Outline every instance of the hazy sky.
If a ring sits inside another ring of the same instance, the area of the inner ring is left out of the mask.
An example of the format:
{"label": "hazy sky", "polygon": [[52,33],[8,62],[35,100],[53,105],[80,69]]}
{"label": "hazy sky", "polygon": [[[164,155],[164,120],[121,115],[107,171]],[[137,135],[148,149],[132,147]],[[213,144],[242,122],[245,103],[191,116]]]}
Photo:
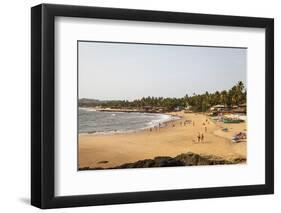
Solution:
{"label": "hazy sky", "polygon": [[200,94],[206,91],[210,92],[219,91],[230,88],[239,81],[243,81],[246,85],[246,59],[247,49],[233,48],[202,47],[184,46],[158,45],[132,44],[112,43],[90,42],[79,42],[78,46],[79,58],[79,98],[90,98],[104,100],[119,100],[124,99],[131,100],[140,98],[144,96],[171,97],[182,97],[187,94],[192,95],[193,93]]}

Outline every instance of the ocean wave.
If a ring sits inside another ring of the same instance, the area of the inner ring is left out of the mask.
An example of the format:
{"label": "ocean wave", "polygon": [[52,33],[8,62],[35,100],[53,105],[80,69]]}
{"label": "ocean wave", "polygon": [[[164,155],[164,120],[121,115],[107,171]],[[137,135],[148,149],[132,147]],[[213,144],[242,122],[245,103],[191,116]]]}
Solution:
{"label": "ocean wave", "polygon": [[161,125],[160,126],[160,128],[163,124],[164,123],[171,121],[180,119],[179,117],[171,115],[164,114],[160,114],[160,118],[156,119],[153,120],[147,123],[147,128],[149,128],[157,126]]}
{"label": "ocean wave", "polygon": [[95,112],[98,110],[96,108],[86,107],[79,107],[79,111],[80,110],[91,112]]}
{"label": "ocean wave", "polygon": [[96,111],[88,108],[85,110],[82,109],[79,113],[79,134],[93,134],[97,135],[102,134],[114,134],[136,132],[140,131],[154,127],[165,127],[167,122],[180,119],[180,117],[166,114],[133,112],[128,113],[124,112],[121,113],[117,112],[111,113],[113,112],[102,112]]}

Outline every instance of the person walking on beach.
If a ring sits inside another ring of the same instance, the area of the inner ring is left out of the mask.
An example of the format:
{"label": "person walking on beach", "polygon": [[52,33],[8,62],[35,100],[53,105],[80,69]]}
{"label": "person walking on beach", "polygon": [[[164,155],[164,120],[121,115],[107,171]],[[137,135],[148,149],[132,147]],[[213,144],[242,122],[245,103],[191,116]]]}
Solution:
{"label": "person walking on beach", "polygon": [[204,134],[202,132],[201,137],[201,142],[205,141],[204,140]]}
{"label": "person walking on beach", "polygon": [[161,123],[159,123],[159,130],[160,132]]}
{"label": "person walking on beach", "polygon": [[198,142],[199,144],[200,140],[201,137],[199,132],[197,138],[198,138]]}

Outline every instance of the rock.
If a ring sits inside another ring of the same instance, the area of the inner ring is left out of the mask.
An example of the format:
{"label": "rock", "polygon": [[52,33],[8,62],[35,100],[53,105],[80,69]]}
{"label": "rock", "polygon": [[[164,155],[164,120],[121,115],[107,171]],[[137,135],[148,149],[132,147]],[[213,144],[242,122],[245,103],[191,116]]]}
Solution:
{"label": "rock", "polygon": [[162,156],[156,157],[153,159],[147,159],[138,161],[133,163],[129,163],[114,167],[111,169],[120,168],[141,168],[158,167],[162,167],[183,166],[188,166],[209,165],[213,165],[232,164],[245,163],[247,159],[240,157],[238,157],[231,160],[227,160],[213,155],[200,155],[195,153],[189,152],[188,153],[184,153],[177,156],[173,158],[172,157]]}
{"label": "rock", "polygon": [[[200,155],[195,153],[189,152],[187,152],[179,155],[173,158],[174,157],[164,156],[160,156],[156,157],[153,159],[149,159],[141,160],[131,163],[122,164],[122,165],[110,168],[105,168],[108,169],[133,168],[141,168],[162,167],[184,166],[212,165],[234,164],[244,163],[247,162],[245,158],[239,156],[231,159],[224,159],[220,157],[213,155]],[[95,168],[83,167],[85,168],[81,168],[78,170],[89,170],[104,169],[99,167]]]}

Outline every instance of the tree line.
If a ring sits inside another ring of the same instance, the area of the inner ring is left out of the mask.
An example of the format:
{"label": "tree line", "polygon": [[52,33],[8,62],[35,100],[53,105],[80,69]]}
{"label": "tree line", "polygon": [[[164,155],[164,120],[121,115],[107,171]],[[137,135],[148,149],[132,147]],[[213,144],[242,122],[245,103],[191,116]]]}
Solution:
{"label": "tree line", "polygon": [[246,103],[246,98],[247,92],[245,87],[242,81],[240,81],[229,90],[217,91],[213,93],[206,92],[203,94],[195,94],[195,93],[191,96],[186,95],[181,98],[175,98],[153,97],[144,97],[132,101],[124,100],[117,100],[98,102],[89,103],[85,103],[79,102],[79,106],[83,107],[96,107],[98,106],[104,108],[132,109],[143,109],[147,107],[156,108],[161,108],[165,111],[172,111],[176,108],[184,108],[189,107],[191,111],[198,112],[205,112],[211,107],[215,105],[223,105],[227,107],[231,107],[235,105],[238,105]]}

